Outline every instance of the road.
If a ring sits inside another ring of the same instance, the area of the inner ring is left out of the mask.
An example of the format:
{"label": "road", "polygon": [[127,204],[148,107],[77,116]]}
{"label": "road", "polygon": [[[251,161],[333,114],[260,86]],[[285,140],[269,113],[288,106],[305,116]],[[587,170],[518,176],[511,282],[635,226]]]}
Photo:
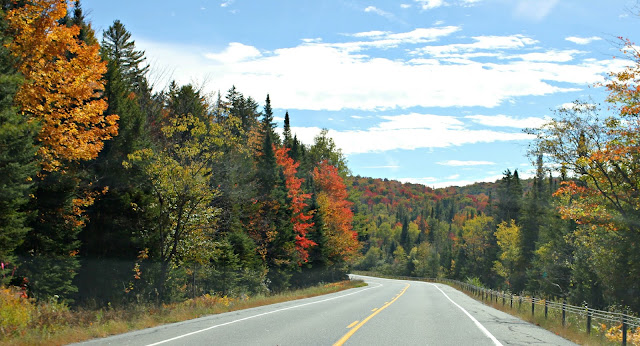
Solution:
{"label": "road", "polygon": [[360,276],[355,276],[366,281],[368,286],[327,295],[220,314],[90,341],[82,345],[350,345],[538,345],[573,345],[573,343],[541,328],[487,306],[446,285],[412,281],[394,280]]}

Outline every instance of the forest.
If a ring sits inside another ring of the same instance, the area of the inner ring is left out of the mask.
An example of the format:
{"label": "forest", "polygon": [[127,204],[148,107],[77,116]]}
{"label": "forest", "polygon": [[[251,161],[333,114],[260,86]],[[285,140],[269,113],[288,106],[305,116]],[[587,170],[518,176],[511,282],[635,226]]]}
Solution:
{"label": "forest", "polygon": [[66,1],[42,0],[23,3],[3,1],[1,62],[0,169],[0,259],[2,263],[2,284],[20,287],[24,295],[39,300],[57,299],[76,304],[124,304],[132,302],[171,302],[208,293],[235,295],[282,291],[287,289],[343,279],[359,249],[345,183],[347,172],[344,157],[326,133],[317,137],[313,145],[302,145],[290,131],[288,113],[282,139],[275,131],[269,94],[261,110],[256,101],[232,87],[225,95],[206,95],[197,86],[172,83],[165,90],[154,93],[146,75],[150,67],[125,26],[116,19],[99,41],[76,1],[68,14]]}
{"label": "forest", "polygon": [[532,179],[521,179],[518,171],[506,169],[501,181],[440,189],[351,175],[346,158],[325,130],[310,144],[303,144],[291,130],[292,117],[286,114],[282,134],[277,133],[268,93],[263,106],[234,87],[223,93],[206,94],[201,86],[171,83],[161,91],[149,79],[151,67],[126,26],[117,19],[99,38],[85,17],[79,1],[51,0],[17,1],[3,0],[0,24],[0,284],[38,302],[56,299],[72,305],[97,306],[146,302],[173,302],[208,294],[236,296],[274,292],[344,279],[351,269],[390,275],[451,278],[517,293],[523,292],[616,311],[640,311],[640,86],[640,52],[632,42],[620,39],[630,67],[612,74],[599,86],[609,92],[604,106],[575,101],[573,107],[559,110],[543,127],[527,130],[533,138],[529,154],[537,169]]}

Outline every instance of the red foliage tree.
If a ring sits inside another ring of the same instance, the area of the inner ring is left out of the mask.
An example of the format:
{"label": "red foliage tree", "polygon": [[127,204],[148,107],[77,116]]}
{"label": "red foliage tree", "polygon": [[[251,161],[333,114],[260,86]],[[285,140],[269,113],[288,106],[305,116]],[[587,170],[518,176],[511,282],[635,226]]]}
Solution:
{"label": "red foliage tree", "polygon": [[345,261],[356,255],[359,247],[359,243],[357,239],[357,234],[353,229],[352,223],[353,215],[351,208],[352,203],[347,200],[348,194],[342,178],[338,173],[337,168],[324,161],[318,167],[314,168],[313,177],[315,183],[318,190],[317,198],[319,209],[323,219],[324,226],[324,230],[328,240],[328,245],[329,259],[333,261]]}
{"label": "red foliage tree", "polygon": [[305,180],[296,176],[299,163],[290,158],[288,154],[289,148],[276,148],[274,148],[277,164],[282,168],[285,179],[285,184],[288,192],[288,196],[291,200],[290,209],[292,213],[291,220],[294,232],[296,233],[295,241],[296,249],[300,257],[301,262],[307,262],[309,255],[307,249],[312,246],[317,245],[315,242],[307,238],[307,234],[314,224],[309,221],[313,216],[309,213],[305,213],[305,209],[308,205],[306,202],[312,195],[302,191],[301,186]]}

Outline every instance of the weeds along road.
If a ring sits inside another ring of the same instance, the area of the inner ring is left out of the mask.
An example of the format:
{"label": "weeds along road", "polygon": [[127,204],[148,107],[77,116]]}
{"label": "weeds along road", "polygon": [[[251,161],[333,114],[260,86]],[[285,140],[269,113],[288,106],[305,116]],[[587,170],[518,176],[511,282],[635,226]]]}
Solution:
{"label": "weeds along road", "polygon": [[525,345],[530,344],[573,345],[573,343],[541,328],[485,305],[446,285],[412,281],[393,280],[361,276],[353,276],[367,281],[368,286],[317,297],[287,302],[205,317],[86,342],[85,345],[417,345]]}

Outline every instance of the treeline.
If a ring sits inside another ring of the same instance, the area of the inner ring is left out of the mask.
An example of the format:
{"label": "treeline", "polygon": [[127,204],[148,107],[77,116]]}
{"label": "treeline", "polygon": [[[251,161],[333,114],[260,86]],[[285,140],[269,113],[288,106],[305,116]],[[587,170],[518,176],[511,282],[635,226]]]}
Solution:
{"label": "treeline", "polygon": [[640,53],[631,42],[625,40],[623,50],[632,60],[628,68],[614,73],[601,86],[609,91],[604,110],[598,105],[576,101],[572,107],[557,111],[553,119],[540,128],[526,130],[537,137],[530,147],[530,156],[537,164],[536,177],[523,181],[516,172],[506,171],[503,178],[495,184],[481,183],[459,188],[432,190],[423,186],[376,179],[354,177],[352,196],[356,213],[355,221],[363,246],[363,258],[355,265],[356,269],[377,271],[386,274],[452,278],[518,293],[523,292],[549,298],[564,299],[573,304],[587,304],[591,307],[640,312],[640,88]]}
{"label": "treeline", "polygon": [[0,238],[1,284],[21,287],[23,294],[41,300],[56,299],[83,304],[174,301],[203,294],[239,295],[281,290],[345,278],[348,262],[359,250],[344,179],[347,173],[344,157],[324,131],[312,145],[304,145],[291,133],[288,112],[282,137],[276,133],[269,95],[262,110],[256,101],[232,87],[225,95],[211,96],[194,86],[171,83],[164,91],[154,92],[147,77],[149,64],[122,23],[116,20],[103,34],[100,43],[84,17],[79,1],[50,0],[18,1],[3,0],[0,21]]}

